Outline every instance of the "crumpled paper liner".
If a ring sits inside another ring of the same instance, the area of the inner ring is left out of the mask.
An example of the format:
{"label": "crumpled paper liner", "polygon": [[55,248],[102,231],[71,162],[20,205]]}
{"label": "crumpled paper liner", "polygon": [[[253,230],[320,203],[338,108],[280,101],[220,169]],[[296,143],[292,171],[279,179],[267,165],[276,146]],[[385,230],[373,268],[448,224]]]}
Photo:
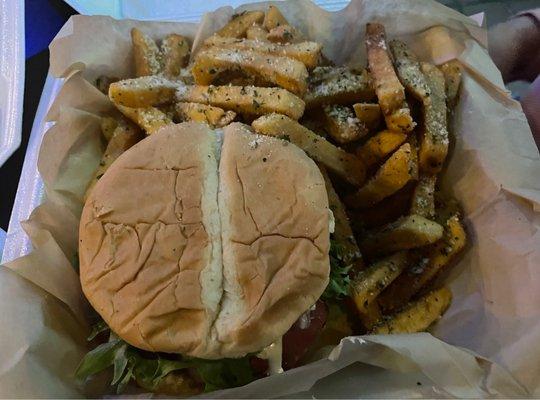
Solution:
{"label": "crumpled paper liner", "polygon": [[[457,141],[442,184],[443,190],[455,195],[464,207],[469,236],[469,249],[446,279],[454,295],[453,305],[429,334],[347,337],[323,359],[285,373],[258,380],[246,386],[204,395],[212,397],[270,397],[287,396],[360,397],[511,397],[540,396],[540,231],[540,158],[521,108],[506,94],[500,74],[486,53],[486,33],[469,19],[430,0],[355,0],[344,10],[330,14],[306,0],[278,3],[285,16],[311,39],[323,42],[325,55],[340,64],[365,65],[364,32],[366,22],[373,20],[384,23],[389,37],[401,37],[425,60],[440,63],[456,58],[465,66],[462,96],[451,125]],[[199,25],[169,22],[117,21],[107,17],[72,16],[51,45],[51,73],[66,80],[47,117],[56,122],[43,139],[38,166],[46,187],[46,199],[23,225],[36,250],[0,268],[0,323],[4,330],[0,338],[0,397],[78,397],[98,389],[78,387],[73,376],[78,363],[87,350],[85,339],[89,329],[85,317],[88,306],[82,295],[76,271],[78,221],[84,192],[103,150],[99,137],[99,116],[114,111],[108,99],[89,83],[102,74],[126,78],[132,74],[130,29],[136,25],[157,38],[174,31],[192,38],[195,50],[204,38],[222,26],[234,11],[227,6],[205,16]],[[240,10],[266,7],[261,3],[243,6]]]}

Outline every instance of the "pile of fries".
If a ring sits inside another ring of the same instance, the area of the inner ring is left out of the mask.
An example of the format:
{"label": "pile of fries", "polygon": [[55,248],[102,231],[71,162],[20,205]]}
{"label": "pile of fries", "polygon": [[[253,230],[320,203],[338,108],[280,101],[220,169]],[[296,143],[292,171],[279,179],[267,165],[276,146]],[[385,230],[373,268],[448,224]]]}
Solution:
{"label": "pile of fries", "polygon": [[289,23],[274,5],[263,11],[250,11],[234,16],[230,22],[206,40],[196,54],[191,54],[188,40],[180,35],[173,34],[163,38],[160,45],[135,27],[132,31],[135,78],[117,81],[106,77],[100,78],[100,87],[117,107],[119,115],[103,118],[103,134],[108,143],[99,168],[87,192],[120,154],[146,135],[150,135],[164,125],[185,121],[199,121],[220,128],[236,120],[250,124],[256,133],[281,138],[302,148],[320,167],[326,182],[330,206],[335,217],[335,230],[331,239],[344,249],[342,259],[350,265],[348,299],[365,333],[403,333],[424,331],[441,316],[451,303],[451,291],[437,283],[442,272],[447,270],[466,244],[466,235],[459,209],[454,200],[442,198],[437,189],[437,182],[447,158],[450,140],[448,122],[458,98],[461,75],[459,64],[452,62],[439,67],[419,60],[403,41],[387,41],[384,27],[377,23],[366,24],[367,69],[356,69],[333,65],[324,57],[321,44],[310,41]]}

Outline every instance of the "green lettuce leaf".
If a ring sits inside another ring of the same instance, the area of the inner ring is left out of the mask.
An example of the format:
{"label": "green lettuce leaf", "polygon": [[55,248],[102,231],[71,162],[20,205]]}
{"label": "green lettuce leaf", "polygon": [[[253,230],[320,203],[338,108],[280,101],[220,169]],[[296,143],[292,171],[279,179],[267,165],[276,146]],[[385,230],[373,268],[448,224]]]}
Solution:
{"label": "green lettuce leaf", "polygon": [[78,367],[75,375],[78,380],[83,380],[90,376],[98,373],[114,365],[115,359],[125,353],[127,344],[121,340],[117,339],[102,344],[97,347],[88,353],[86,355],[81,362]]}
{"label": "green lettuce leaf", "polygon": [[88,341],[92,341],[94,339],[101,333],[109,330],[110,329],[106,323],[105,322],[101,320],[101,321],[97,323],[92,326],[92,330],[90,334],[87,339]]}
{"label": "green lettuce leaf", "polygon": [[[205,391],[210,391],[245,385],[255,379],[248,357],[236,359],[207,360],[192,358],[182,358],[174,359],[164,358],[158,353],[150,353],[144,352],[128,344],[111,332],[109,341],[100,345],[91,351],[83,359],[76,370],[76,378],[82,382],[91,376],[112,367],[113,373],[112,385],[117,387],[117,393],[121,393],[131,380],[135,380],[144,388],[151,391],[155,389],[163,378],[174,371],[190,368],[196,371],[205,385]],[[105,323],[101,321],[95,325],[89,338],[94,338],[98,334],[109,329]]]}
{"label": "green lettuce leaf", "polygon": [[343,247],[331,239],[330,251],[329,253],[330,259],[330,275],[329,282],[322,296],[323,300],[340,300],[345,297],[348,296],[351,282],[349,275],[349,271],[353,266],[344,262],[344,251]]}

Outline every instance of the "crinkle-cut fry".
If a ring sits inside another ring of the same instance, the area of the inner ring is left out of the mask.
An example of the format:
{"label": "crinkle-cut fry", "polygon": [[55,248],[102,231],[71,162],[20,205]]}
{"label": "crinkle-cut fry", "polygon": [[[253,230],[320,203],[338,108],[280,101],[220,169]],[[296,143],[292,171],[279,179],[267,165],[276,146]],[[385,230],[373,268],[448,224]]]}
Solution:
{"label": "crinkle-cut fry", "polygon": [[346,198],[347,204],[352,208],[365,208],[373,205],[396,192],[406,185],[410,180],[414,178],[415,164],[415,156],[410,144],[405,143],[385,161],[370,180],[355,193]]}
{"label": "crinkle-cut fry", "polygon": [[289,25],[280,25],[270,30],[266,37],[270,42],[279,43],[296,43],[302,41],[303,37],[301,33],[295,28]]}
{"label": "crinkle-cut fry", "polygon": [[269,32],[263,26],[256,24],[254,24],[247,29],[246,34],[246,38],[250,40],[254,40],[262,42],[267,42],[267,41],[266,37]]}
{"label": "crinkle-cut fry", "polygon": [[437,181],[436,175],[429,175],[421,174],[416,185],[412,195],[410,213],[420,215],[427,218],[433,219],[435,215],[435,198],[434,198],[436,179]]}
{"label": "crinkle-cut fry", "polygon": [[192,67],[192,73],[197,84],[206,85],[214,83],[214,79],[221,73],[228,71],[242,71],[242,73],[255,77],[259,81],[266,82],[273,86],[279,86],[284,88],[295,94],[302,95],[306,91],[308,73],[304,64],[299,61],[289,57],[277,56],[270,54],[262,54],[252,50],[246,50],[223,48],[216,48],[212,47],[202,51],[198,54]]}
{"label": "crinkle-cut fry", "polygon": [[400,130],[404,132],[409,132],[414,128],[415,124],[410,114],[410,110],[405,100],[405,91],[396,74],[387,50],[384,25],[376,23],[368,23],[366,27],[366,42],[368,65],[374,81],[375,91],[388,128],[394,130]]}
{"label": "crinkle-cut fry", "polygon": [[155,107],[134,108],[117,105],[115,106],[128,118],[134,122],[148,134],[152,134],[162,127],[174,123],[166,113]]}
{"label": "crinkle-cut fry", "polygon": [[127,121],[122,121],[117,126],[112,135],[103,154],[98,168],[89,184],[84,196],[84,200],[86,201],[92,189],[100,178],[101,178],[113,162],[123,153],[139,141],[143,136],[139,128],[133,124]]}
{"label": "crinkle-cut fry", "polygon": [[264,115],[253,121],[252,126],[257,133],[281,138],[288,140],[302,149],[313,159],[341,178],[355,186],[361,185],[365,178],[365,168],[362,161],[355,156],[332,144],[287,116],[273,113],[273,114]]}
{"label": "crinkle-cut fry", "polygon": [[190,48],[189,43],[184,36],[176,34],[170,34],[161,42],[161,50],[163,62],[163,71],[166,77],[177,78],[181,73],[182,68],[186,67],[189,60]]}
{"label": "crinkle-cut fry", "polygon": [[383,130],[369,138],[357,151],[357,155],[362,158],[368,167],[375,165],[385,158],[405,142],[408,135],[400,131]]}
{"label": "crinkle-cut fry", "polygon": [[422,102],[426,100],[430,96],[431,91],[420,68],[420,64],[416,56],[408,47],[405,43],[399,40],[391,40],[389,45],[392,52],[397,74],[401,82],[410,93],[418,100]]}
{"label": "crinkle-cut fry", "polygon": [[421,68],[426,78],[431,94],[428,101],[424,101],[423,108],[424,115],[421,138],[419,146],[419,162],[420,170],[429,174],[436,174],[442,169],[448,150],[449,140],[447,126],[447,113],[444,75],[438,68],[431,64],[427,63],[422,63]]}
{"label": "crinkle-cut fry", "polygon": [[135,70],[135,74],[137,77],[153,75],[159,74],[163,68],[163,62],[161,52],[153,39],[136,28],[132,28],[131,33]]}
{"label": "crinkle-cut fry", "polygon": [[408,302],[414,296],[427,286],[445,267],[451,263],[464,247],[466,243],[466,233],[458,215],[453,215],[446,222],[442,239],[435,243],[423,249],[419,249],[416,262],[409,266],[380,296],[378,301],[382,308],[387,311],[392,311],[398,309]]}
{"label": "crinkle-cut fry", "polygon": [[232,122],[236,116],[235,112],[230,110],[226,111],[221,108],[203,104],[193,103],[177,103],[175,107],[176,113],[181,120],[186,121],[204,122],[214,127],[222,127]]}
{"label": "crinkle-cut fry", "polygon": [[147,107],[171,103],[175,100],[175,93],[180,84],[169,80],[163,77],[155,76],[145,76],[133,79],[128,79],[112,83],[109,88],[109,97],[113,103],[124,106],[138,108],[143,107]]}
{"label": "crinkle-cut fry", "polygon": [[381,254],[386,254],[402,250],[406,250],[421,247],[438,241],[443,236],[443,228],[440,224],[417,215],[408,215],[373,231],[366,235],[359,244],[360,249],[363,255],[369,257]]}
{"label": "crinkle-cut fry", "polygon": [[447,287],[443,287],[427,294],[409,305],[399,313],[384,319],[382,323],[374,328],[371,333],[374,334],[397,334],[421,332],[426,330],[443,315],[450,305],[452,298],[451,292]]}
{"label": "crinkle-cut fry", "polygon": [[357,118],[371,131],[375,130],[379,127],[381,120],[381,112],[379,104],[375,103],[356,103],[352,105]]}
{"label": "crinkle-cut fry", "polygon": [[295,43],[277,44],[279,43],[262,42],[259,40],[225,38],[213,35],[204,41],[205,46],[214,46],[224,48],[243,50],[251,50],[263,54],[269,54],[293,58],[303,63],[308,68],[312,68],[316,67],[321,56],[322,45],[318,43],[309,41]]}
{"label": "crinkle-cut fry", "polygon": [[312,72],[308,81],[308,89],[304,97],[307,109],[321,106],[325,104],[351,104],[356,102],[369,101],[373,99],[375,95],[370,76],[366,70],[357,73],[346,67],[316,67]]}
{"label": "crinkle-cut fry", "polygon": [[232,110],[238,113],[251,116],[258,116],[268,114],[273,112],[287,115],[291,118],[298,119],[303,115],[304,109],[304,103],[300,98],[286,90],[281,88],[272,88],[248,86],[204,86],[196,85],[194,86],[181,86],[178,90],[176,96],[178,102],[192,102],[196,103],[207,104],[228,110]]}
{"label": "crinkle-cut fry", "polygon": [[386,257],[372,264],[368,267],[357,274],[353,280],[351,285],[350,294],[356,306],[357,310],[360,315],[365,315],[369,313],[369,308],[370,304],[374,303],[377,297],[390,283],[396,279],[399,275],[407,266],[409,261],[409,257],[407,251],[401,251]]}
{"label": "crinkle-cut fry", "polygon": [[277,7],[273,5],[270,5],[267,10],[264,18],[263,25],[268,31],[276,27],[283,25],[290,25],[286,19]]}
{"label": "crinkle-cut fry", "polygon": [[364,124],[357,118],[355,116],[351,108],[340,105],[328,105],[323,107],[323,112],[326,128],[331,137],[337,142],[341,144],[349,143],[360,139],[368,134],[368,131]]}
{"label": "crinkle-cut fry", "polygon": [[355,266],[355,271],[358,267],[362,267],[361,254],[349,222],[349,219],[346,213],[345,208],[334,188],[329,176],[324,166],[319,165],[320,170],[325,182],[328,198],[329,207],[333,214],[335,223],[333,235],[333,239],[343,248],[343,261],[347,264],[353,262]]}
{"label": "crinkle-cut fry", "polygon": [[246,32],[249,27],[255,24],[259,24],[263,21],[265,14],[261,11],[246,11],[232,17],[232,19],[222,28],[215,33],[219,36],[226,37],[231,37],[236,38],[245,37]]}
{"label": "crinkle-cut fry", "polygon": [[461,66],[460,62],[456,60],[452,60],[444,64],[439,67],[443,73],[445,78],[446,94],[446,99],[448,108],[452,108],[456,105],[459,96],[459,92],[461,84],[462,74]]}
{"label": "crinkle-cut fry", "polygon": [[118,119],[111,117],[106,116],[101,118],[101,123],[100,125],[103,136],[107,142],[111,139],[113,135],[116,128],[118,127],[119,123]]}

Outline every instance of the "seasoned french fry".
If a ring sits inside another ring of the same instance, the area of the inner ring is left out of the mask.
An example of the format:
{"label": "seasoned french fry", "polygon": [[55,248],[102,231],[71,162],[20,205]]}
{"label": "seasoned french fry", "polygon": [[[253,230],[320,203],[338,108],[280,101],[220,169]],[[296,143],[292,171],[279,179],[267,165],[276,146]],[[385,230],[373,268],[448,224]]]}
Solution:
{"label": "seasoned french fry", "polygon": [[226,111],[218,107],[215,107],[203,104],[193,103],[176,103],[176,113],[181,120],[186,121],[204,122],[214,127],[222,127],[232,122],[236,116],[235,111]]}
{"label": "seasoned french fry", "polygon": [[267,41],[266,37],[268,33],[268,29],[267,31],[263,26],[256,24],[249,27],[246,32],[246,37],[247,39],[265,42]]}
{"label": "seasoned french fry", "polygon": [[436,176],[432,175],[427,175],[421,174],[413,192],[411,203],[410,213],[422,216],[431,219],[433,219],[435,215],[435,201],[434,196],[436,180]]}
{"label": "seasoned french fry", "polygon": [[381,112],[379,104],[373,103],[357,103],[353,105],[353,107],[357,118],[371,131],[375,130],[380,125],[381,117]]}
{"label": "seasoned french fry", "polygon": [[416,56],[408,47],[404,42],[397,40],[391,40],[389,45],[392,52],[398,77],[407,90],[419,101],[423,102],[430,96],[431,92],[426,81],[425,77],[421,71],[419,62]]}
{"label": "seasoned french fry", "polygon": [[293,58],[303,63],[308,68],[313,68],[317,65],[321,55],[321,51],[322,47],[319,43],[307,41],[305,42],[281,44],[265,42],[254,40],[227,38],[220,37],[213,35],[204,42],[206,47],[213,46],[230,49],[247,50],[251,50],[263,54],[269,54]]}
{"label": "seasoned french fry", "polygon": [[391,114],[385,116],[385,121],[388,129],[401,131],[404,132],[409,132],[413,130],[416,125],[416,123],[412,120],[408,106],[406,106],[397,110],[396,110]]}
{"label": "seasoned french fry", "polygon": [[452,295],[448,288],[444,287],[443,288],[430,292],[418,300],[411,304],[402,311],[386,319],[372,330],[371,334],[388,334],[411,333],[424,331],[440,318],[447,309],[451,303]]}
{"label": "seasoned french fry", "polygon": [[415,157],[409,143],[405,143],[383,164],[369,181],[355,193],[351,195],[347,198],[347,204],[352,208],[365,208],[373,205],[396,192],[407,184],[413,177],[415,166],[414,167]]}
{"label": "seasoned french fry", "polygon": [[268,30],[270,30],[276,27],[283,25],[288,25],[289,23],[283,15],[276,6],[270,5],[265,15],[263,23],[264,27]]}
{"label": "seasoned french fry", "polygon": [[244,37],[248,28],[253,25],[262,23],[265,15],[263,11],[247,11],[235,16],[222,28],[216,33],[219,36],[226,37],[230,37],[237,38]]}
{"label": "seasoned french fry", "polygon": [[401,251],[380,260],[374,263],[367,268],[359,272],[353,280],[351,287],[351,296],[354,301],[357,310],[360,315],[365,315],[369,313],[369,306],[376,298],[391,282],[395,280],[406,267],[409,261],[409,257],[407,251]]}
{"label": "seasoned french fry", "polygon": [[390,154],[403,143],[404,143],[407,138],[407,134],[397,131],[383,130],[368,139],[357,151],[357,155],[364,160],[365,163],[368,167],[376,164],[382,160]]}
{"label": "seasoned french fry", "polygon": [[395,73],[391,60],[387,50],[384,26],[377,23],[368,23],[366,27],[366,44],[369,68],[374,81],[375,91],[388,128],[405,132],[409,132],[414,128],[415,124],[411,117],[409,108],[405,100],[405,93],[404,89]]}
{"label": "seasoned french fry", "polygon": [[287,57],[277,56],[270,54],[263,54],[250,50],[244,50],[220,48],[211,47],[199,53],[192,68],[192,73],[197,84],[208,85],[213,83],[216,76],[225,71],[236,71],[240,70],[244,73],[255,78],[259,82],[276,86],[280,86],[296,94],[303,95],[306,89],[308,73],[304,64],[297,60]]}
{"label": "seasoned french fry", "polygon": [[143,136],[138,127],[127,121],[118,124],[111,138],[108,143],[104,153],[102,156],[99,166],[89,184],[84,196],[84,200],[87,199],[91,191],[97,182],[103,175],[113,162],[123,153],[139,141]]}
{"label": "seasoned french fry", "polygon": [[370,229],[387,224],[409,213],[409,207],[412,190],[412,185],[407,185],[394,194],[384,199],[372,207],[362,210],[349,210],[349,214],[351,221],[358,223],[364,228]]}
{"label": "seasoned french fry", "polygon": [[299,123],[316,134],[324,138],[326,138],[329,136],[325,130],[325,123],[319,115],[307,115],[305,113]]}
{"label": "seasoned french fry", "polygon": [[372,301],[367,307],[364,312],[359,312],[357,313],[360,320],[366,331],[370,331],[379,324],[383,317],[380,307],[376,301]]}
{"label": "seasoned french fry", "polygon": [[162,77],[154,76],[146,76],[133,79],[128,79],[112,83],[109,88],[109,97],[113,103],[128,107],[140,108],[154,106],[173,102],[175,98],[175,93],[179,84]]}
{"label": "seasoned french fry", "polygon": [[452,216],[457,215],[461,215],[462,211],[461,207],[458,201],[454,198],[445,196],[441,192],[435,191],[435,216],[434,220],[442,225],[446,224],[446,223]]}
{"label": "seasoned french fry", "polygon": [[386,254],[398,251],[421,247],[435,242],[441,238],[443,234],[443,228],[440,224],[417,215],[408,215],[382,227],[377,229],[366,236],[359,244],[362,254],[369,257],[380,254]]}
{"label": "seasoned french fry", "polygon": [[426,248],[418,250],[418,260],[404,271],[380,296],[378,301],[382,308],[387,311],[391,311],[397,309],[405,304],[422,289],[434,279],[436,275],[448,265],[464,247],[466,242],[466,233],[464,228],[459,219],[458,215],[454,215],[447,220],[443,236],[441,240]]}
{"label": "seasoned french fry", "polygon": [[189,59],[190,46],[187,40],[184,36],[176,34],[170,34],[162,41],[161,48],[163,63],[163,71],[166,76],[174,79],[180,75],[182,68],[186,66]]}
{"label": "seasoned french fry", "polygon": [[428,101],[424,102],[424,121],[419,149],[419,162],[420,170],[432,174],[438,173],[441,170],[448,151],[449,140],[447,126],[447,114],[445,90],[445,82],[443,73],[434,65],[426,63],[422,63],[421,68],[426,78],[431,94]]}
{"label": "seasoned french fry", "polygon": [[339,143],[343,144],[358,140],[367,135],[368,131],[366,127],[353,113],[352,109],[346,106],[338,105],[328,105],[323,108],[323,112],[327,131],[333,139]]}
{"label": "seasoned french fry", "polygon": [[117,108],[128,118],[134,122],[144,130],[148,134],[152,134],[160,128],[166,125],[172,124],[173,122],[167,114],[155,107],[133,108],[117,105]]}
{"label": "seasoned french fry", "polygon": [[453,108],[456,104],[458,99],[462,76],[461,65],[458,60],[452,60],[440,66],[440,68],[443,73],[445,78],[446,94],[446,98],[447,104],[449,108]]}
{"label": "seasoned french fry", "polygon": [[309,156],[346,181],[356,186],[361,185],[365,178],[365,167],[360,159],[331,144],[323,138],[317,135],[287,116],[278,114],[264,115],[253,121],[252,126],[257,133],[287,139],[305,151]]}
{"label": "seasoned french fry", "polygon": [[289,25],[281,25],[274,28],[270,29],[266,37],[270,42],[281,43],[295,43],[301,41],[303,38],[301,34],[298,30],[293,27]]}
{"label": "seasoned french fry", "polygon": [[358,102],[373,100],[375,94],[370,77],[366,70],[356,73],[345,67],[316,67],[312,72],[308,80],[308,89],[304,97],[306,104],[306,108],[313,108],[321,106],[325,104],[350,104]]}
{"label": "seasoned french fry", "polygon": [[418,180],[419,178],[418,145],[418,140],[416,134],[409,134],[407,141],[411,147],[411,167],[410,174],[412,180]]}
{"label": "seasoned french fry", "polygon": [[101,130],[103,135],[107,142],[111,139],[116,128],[118,127],[119,123],[117,119],[112,117],[102,117],[101,122]]}
{"label": "seasoned french fry", "polygon": [[361,255],[348,219],[345,208],[336,192],[324,166],[319,166],[325,182],[328,198],[329,207],[333,214],[335,223],[333,235],[334,240],[342,246],[343,250],[343,257],[346,264],[353,262],[355,263],[355,270],[363,266],[358,264],[358,260],[361,264]]}
{"label": "seasoned french fry", "polygon": [[137,77],[159,74],[163,68],[163,62],[161,53],[154,40],[147,35],[143,33],[137,28],[133,28],[131,31],[135,69],[135,73]]}
{"label": "seasoned french fry", "polygon": [[243,114],[254,116],[264,115],[274,112],[284,114],[294,119],[299,119],[302,115],[304,111],[304,102],[298,97],[284,89],[247,86],[196,86],[183,86],[179,88],[176,95],[179,102],[191,102],[211,105]]}

